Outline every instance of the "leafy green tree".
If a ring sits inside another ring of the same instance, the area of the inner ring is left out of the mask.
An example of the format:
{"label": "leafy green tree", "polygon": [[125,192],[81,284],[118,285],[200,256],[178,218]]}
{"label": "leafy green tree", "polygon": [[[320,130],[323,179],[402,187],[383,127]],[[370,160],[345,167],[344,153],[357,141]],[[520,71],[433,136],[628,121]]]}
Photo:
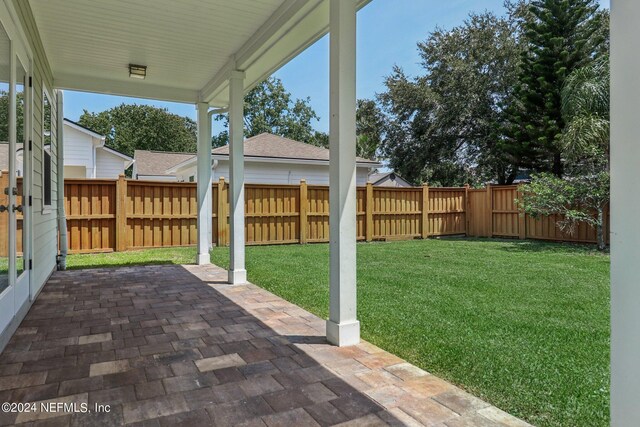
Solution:
{"label": "leafy green tree", "polygon": [[99,113],[92,113],[85,110],[79,120],[79,124],[106,136],[106,145],[132,157],[136,149],[176,152],[195,152],[197,147],[196,124],[192,119],[169,113],[167,109],[145,105],[129,104],[121,104],[121,105]]}
{"label": "leafy green tree", "polygon": [[357,100],[356,121],[356,133],[357,137],[356,146],[356,152],[357,156],[368,159],[376,159],[380,157],[379,150],[381,146],[385,123],[384,115],[374,100],[360,99]]}
{"label": "leafy green tree", "polygon": [[[287,91],[279,78],[269,77],[245,95],[244,106],[244,122],[245,136],[250,137],[266,132],[296,140],[317,145],[324,145],[324,137],[314,130],[312,123],[320,118],[310,105],[310,98],[293,100],[291,94]],[[218,115],[215,120],[224,122],[225,130],[214,136],[212,142],[213,146],[220,146],[228,143],[228,115]]]}
{"label": "leafy green tree", "polygon": [[[9,96],[8,92],[0,90],[0,142],[8,142],[9,138]],[[24,140],[24,101],[23,92],[19,92],[17,95],[17,99],[16,110],[17,110],[16,125],[17,139],[18,143],[22,143]]]}
{"label": "leafy green tree", "polygon": [[609,56],[602,56],[591,65],[574,71],[567,79],[561,93],[563,115],[566,125],[561,141],[563,149],[563,156],[566,160],[570,174],[591,174],[609,170],[610,114],[610,79]]}
{"label": "leafy green tree", "polygon": [[598,249],[603,251],[606,247],[604,232],[605,217],[604,212],[610,198],[609,173],[604,171],[597,174],[563,178],[547,173],[542,173],[534,176],[531,182],[521,187],[522,201],[519,209],[535,218],[551,215],[558,215],[557,227],[562,231],[569,234],[573,234],[577,225],[582,222],[596,228]]}
{"label": "leafy green tree", "polygon": [[535,175],[531,183],[523,187],[523,197],[522,210],[535,217],[545,215],[560,215],[557,225],[562,231],[573,233],[576,225],[581,221],[596,228],[599,249],[604,251],[605,245],[604,227],[605,221],[604,212],[610,198],[609,147],[609,109],[610,105],[609,88],[609,80],[610,74],[608,57],[603,56],[592,64],[577,70],[568,76],[562,89],[562,110],[566,128],[561,138],[562,156],[566,162],[568,175],[564,179],[548,174]]}
{"label": "leafy green tree", "polygon": [[521,70],[516,91],[517,102],[512,103],[509,109],[510,122],[507,132],[509,136],[502,144],[504,151],[525,167],[535,170],[550,171],[560,178],[564,172],[561,141],[566,124],[562,112],[561,91],[567,77],[575,70],[590,64],[596,56],[606,50],[608,21],[606,13],[598,12],[597,0],[532,0],[525,14],[520,16],[527,47],[522,54]]}
{"label": "leafy green tree", "polygon": [[456,185],[481,182],[492,179],[502,183],[511,183],[515,178],[519,164],[503,153],[500,143],[506,136],[501,132],[506,120],[505,108],[512,102],[513,89],[517,82],[522,48],[517,33],[517,22],[514,16],[500,18],[488,12],[480,14],[472,14],[464,24],[449,31],[437,29],[423,42],[418,44],[425,74],[411,79],[397,66],[386,80],[386,91],[378,95],[387,116],[383,141],[383,152],[389,159],[390,166],[413,183],[428,182],[432,185]]}

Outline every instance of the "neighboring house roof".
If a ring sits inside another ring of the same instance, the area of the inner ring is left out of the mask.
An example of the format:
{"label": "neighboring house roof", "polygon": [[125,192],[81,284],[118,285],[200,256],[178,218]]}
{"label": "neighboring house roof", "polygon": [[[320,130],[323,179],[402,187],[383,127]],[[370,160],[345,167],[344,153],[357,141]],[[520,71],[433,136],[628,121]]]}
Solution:
{"label": "neighboring house roof", "polygon": [[135,150],[134,157],[136,166],[136,174],[140,176],[171,176],[174,175],[167,170],[187,160],[195,157],[194,153],[167,152],[159,151]]}
{"label": "neighboring house roof", "polygon": [[[245,161],[268,161],[280,163],[328,163],[329,159],[329,150],[325,148],[316,146],[269,133],[263,133],[246,139],[244,143],[244,153]],[[212,150],[212,155],[213,159],[222,160],[227,160],[229,156],[229,146],[225,145]],[[195,154],[169,169],[168,173],[174,173],[183,168],[192,166],[197,160]],[[356,157],[357,166],[379,167],[383,166],[378,161]]]}
{"label": "neighboring house roof", "polygon": [[[9,163],[9,142],[0,142],[0,171],[8,171]],[[23,144],[19,143],[16,146],[18,151],[22,150]]]}
{"label": "neighboring house roof", "polygon": [[374,186],[393,187],[411,187],[411,184],[395,173],[396,172],[391,171],[390,172],[380,173],[373,173],[369,175],[369,180]]}
{"label": "neighboring house roof", "polygon": [[[325,148],[316,146],[291,139],[268,133],[263,133],[246,139],[244,143],[244,153],[245,157],[251,157],[306,160],[325,161],[329,161],[329,150]],[[222,156],[227,157],[229,154],[229,146],[227,145],[212,150],[213,157]],[[373,165],[378,165],[377,161],[356,157],[357,163],[370,163]]]}

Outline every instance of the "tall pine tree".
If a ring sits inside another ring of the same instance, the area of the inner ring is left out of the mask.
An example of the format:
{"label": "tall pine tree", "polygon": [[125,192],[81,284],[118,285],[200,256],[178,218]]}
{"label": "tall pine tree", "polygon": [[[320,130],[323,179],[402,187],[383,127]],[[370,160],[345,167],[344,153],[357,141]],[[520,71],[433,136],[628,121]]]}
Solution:
{"label": "tall pine tree", "polygon": [[588,65],[600,51],[603,42],[602,19],[596,0],[532,0],[522,21],[523,35],[527,40],[528,49],[523,53],[519,83],[516,89],[517,102],[510,107],[510,140],[505,145],[505,149],[522,167],[535,170],[549,171],[558,176],[563,175],[563,160],[561,154],[560,139],[565,126],[562,114],[561,91],[568,75],[576,69]]}

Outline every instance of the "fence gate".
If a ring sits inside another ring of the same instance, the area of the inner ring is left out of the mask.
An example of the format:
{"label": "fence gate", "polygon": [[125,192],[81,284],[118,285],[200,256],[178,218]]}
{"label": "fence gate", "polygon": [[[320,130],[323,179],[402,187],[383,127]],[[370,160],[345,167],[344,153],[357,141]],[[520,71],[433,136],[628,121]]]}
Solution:
{"label": "fence gate", "polygon": [[491,223],[492,219],[490,194],[490,190],[484,189],[468,189],[468,196],[467,219],[467,234],[474,237],[491,236]]}

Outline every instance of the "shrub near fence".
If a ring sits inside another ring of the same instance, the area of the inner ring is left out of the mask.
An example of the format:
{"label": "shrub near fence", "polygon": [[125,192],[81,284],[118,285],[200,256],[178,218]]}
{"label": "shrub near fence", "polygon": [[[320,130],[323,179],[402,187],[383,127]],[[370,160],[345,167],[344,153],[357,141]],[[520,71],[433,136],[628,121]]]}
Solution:
{"label": "shrub near fence", "polygon": [[[362,241],[425,238],[434,236],[463,235],[482,237],[498,237],[596,243],[595,230],[583,223],[572,236],[561,233],[555,225],[556,217],[536,219],[519,215],[515,201],[518,195],[518,186],[489,186],[485,189],[421,187],[405,188],[376,187],[369,185],[357,188],[357,238]],[[65,206],[68,224],[69,251],[73,253],[103,252],[145,248],[195,245],[197,241],[197,207],[195,183],[186,183],[128,180],[121,177],[117,180],[65,179]],[[251,245],[327,242],[329,238],[329,187],[308,185],[303,181],[298,185],[245,185],[245,228],[246,244]],[[229,243],[229,217],[228,184],[221,179],[212,186],[212,235],[214,245],[223,246]]]}

